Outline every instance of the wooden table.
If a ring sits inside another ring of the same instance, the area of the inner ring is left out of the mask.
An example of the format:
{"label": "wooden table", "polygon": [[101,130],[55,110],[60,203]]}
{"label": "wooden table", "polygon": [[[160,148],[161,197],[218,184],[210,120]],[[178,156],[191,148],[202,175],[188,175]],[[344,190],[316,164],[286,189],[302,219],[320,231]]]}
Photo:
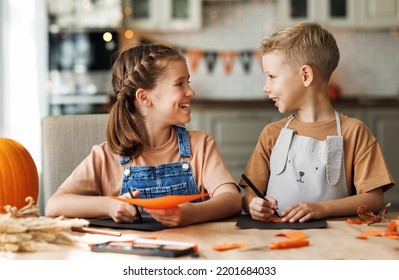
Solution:
{"label": "wooden table", "polygon": [[[161,239],[196,243],[199,249],[197,257],[189,256],[180,257],[179,259],[190,260],[319,260],[366,260],[399,260],[399,240],[389,239],[385,237],[370,237],[364,240],[355,238],[358,234],[370,229],[385,230],[387,223],[374,224],[369,226],[348,224],[345,219],[332,219],[327,221],[327,228],[301,230],[309,236],[310,245],[306,247],[277,250],[268,249],[266,245],[274,241],[281,241],[286,238],[275,236],[276,234],[293,230],[240,229],[235,226],[236,218],[220,221],[193,225],[185,227],[168,229],[156,232],[149,232],[130,230],[116,230],[122,232],[122,237],[115,237],[93,234],[83,234],[78,237],[79,241],[76,245],[60,245],[58,251],[48,252],[22,253],[0,253],[0,259],[39,260],[99,260],[104,259],[120,260],[144,259],[142,260],[161,259],[161,257],[143,256],[127,254],[105,253],[91,252],[88,244],[105,242],[112,240],[129,240],[137,238],[154,237]],[[246,242],[250,246],[265,245],[264,249],[245,251],[238,249],[234,249],[222,252],[213,250],[212,246],[225,242]],[[397,217],[398,213],[392,213],[390,217]]]}

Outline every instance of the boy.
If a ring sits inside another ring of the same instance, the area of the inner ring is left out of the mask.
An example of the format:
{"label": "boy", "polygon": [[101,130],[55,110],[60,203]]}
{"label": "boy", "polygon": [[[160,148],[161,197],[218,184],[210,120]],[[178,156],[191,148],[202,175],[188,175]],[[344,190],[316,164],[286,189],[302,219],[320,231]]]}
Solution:
{"label": "boy", "polygon": [[281,215],[283,222],[304,222],[310,219],[320,219],[330,217],[356,215],[357,207],[365,204],[372,212],[377,212],[383,207],[383,192],[393,186],[394,182],[377,141],[363,122],[336,112],[332,106],[327,93],[327,88],[330,77],[338,64],[340,54],[335,40],[332,34],[316,23],[300,23],[275,33],[270,37],[262,40],[260,46],[263,70],[267,79],[263,89],[274,102],[280,113],[297,112],[293,115],[266,126],[259,137],[256,147],[243,173],[266,195],[265,199],[257,197],[251,189],[246,188],[243,198],[243,209],[256,220],[266,220],[272,216],[275,210]]}

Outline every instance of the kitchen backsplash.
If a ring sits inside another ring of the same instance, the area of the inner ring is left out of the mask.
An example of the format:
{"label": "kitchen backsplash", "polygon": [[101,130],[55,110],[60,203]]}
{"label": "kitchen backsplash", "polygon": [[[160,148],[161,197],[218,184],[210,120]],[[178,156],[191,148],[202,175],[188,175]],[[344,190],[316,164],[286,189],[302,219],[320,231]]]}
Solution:
{"label": "kitchen backsplash", "polygon": [[[267,98],[262,90],[265,79],[258,58],[252,54],[244,60],[240,55],[255,49],[262,37],[269,35],[276,30],[276,3],[247,2],[216,2],[204,3],[203,10],[203,27],[199,32],[181,33],[169,33],[149,34],[150,38],[170,43],[185,50],[195,50],[201,53],[209,53],[216,52],[218,56],[212,69],[209,66],[209,61],[203,55],[196,66],[192,57],[187,57],[190,67],[192,85],[197,94],[196,98],[207,99],[262,99]],[[399,98],[399,47],[399,36],[385,31],[357,31],[340,29],[342,30],[329,30],[335,35],[341,54],[340,62],[331,80],[340,87],[343,97],[377,98],[394,97]],[[220,54],[225,52],[232,54],[227,60]]]}

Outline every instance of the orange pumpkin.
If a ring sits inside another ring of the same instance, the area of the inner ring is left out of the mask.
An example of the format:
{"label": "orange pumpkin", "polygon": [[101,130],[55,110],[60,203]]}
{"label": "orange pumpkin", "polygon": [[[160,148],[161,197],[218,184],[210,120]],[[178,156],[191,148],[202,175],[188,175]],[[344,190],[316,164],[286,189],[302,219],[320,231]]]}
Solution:
{"label": "orange pumpkin", "polygon": [[37,168],[30,154],[23,145],[16,141],[8,138],[0,138],[0,213],[4,213],[4,206],[8,205],[15,206],[19,209],[27,204],[26,197],[31,196],[36,201],[37,201],[39,189],[39,180]]}

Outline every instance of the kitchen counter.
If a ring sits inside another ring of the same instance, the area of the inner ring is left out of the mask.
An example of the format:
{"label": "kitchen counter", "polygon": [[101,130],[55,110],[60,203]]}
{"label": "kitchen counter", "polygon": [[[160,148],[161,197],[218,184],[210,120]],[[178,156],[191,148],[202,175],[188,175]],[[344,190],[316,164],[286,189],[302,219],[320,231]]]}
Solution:
{"label": "kitchen counter", "polygon": [[[239,109],[262,108],[274,108],[274,102],[267,98],[263,99],[234,100],[210,99],[201,99],[193,98],[192,105],[194,109],[229,109]],[[333,106],[339,108],[344,107],[352,107],[356,108],[363,107],[382,107],[399,108],[399,98],[382,98],[368,97],[363,99],[357,98],[344,98],[332,103]]]}

